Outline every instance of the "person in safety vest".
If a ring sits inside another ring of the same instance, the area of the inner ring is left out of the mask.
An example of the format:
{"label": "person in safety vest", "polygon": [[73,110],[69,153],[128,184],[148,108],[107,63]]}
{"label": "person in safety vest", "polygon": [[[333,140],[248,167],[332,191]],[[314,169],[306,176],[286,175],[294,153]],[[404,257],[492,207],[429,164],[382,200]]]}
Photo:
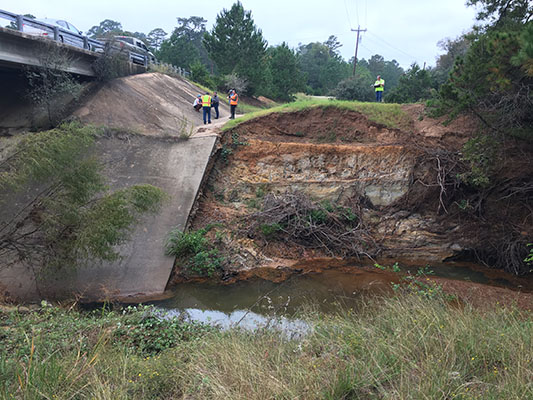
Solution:
{"label": "person in safety vest", "polygon": [[376,80],[373,86],[374,86],[376,95],[376,102],[382,102],[382,97],[384,89],[385,81],[378,75]]}
{"label": "person in safety vest", "polygon": [[238,104],[238,96],[235,89],[232,89],[228,97],[229,99],[231,114],[230,119],[235,119],[235,114],[236,108]]}
{"label": "person in safety vest", "polygon": [[207,91],[201,98],[202,107],[203,111],[203,118],[204,124],[211,123],[211,102],[212,98]]}

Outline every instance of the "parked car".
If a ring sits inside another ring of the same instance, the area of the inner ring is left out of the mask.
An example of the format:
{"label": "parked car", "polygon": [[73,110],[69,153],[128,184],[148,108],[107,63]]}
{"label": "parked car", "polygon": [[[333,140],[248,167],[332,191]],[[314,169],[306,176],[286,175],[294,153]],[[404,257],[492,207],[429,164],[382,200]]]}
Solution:
{"label": "parked car", "polygon": [[[60,30],[58,36],[58,40],[63,43],[83,48],[84,44],[83,38],[79,37],[84,33],[77,29],[74,25],[67,21],[58,19],[42,18],[34,21],[57,27],[74,35],[70,35]],[[53,39],[54,37],[53,29],[42,26],[42,27],[35,26],[25,23],[23,26],[23,32],[36,36],[47,37]]]}
{"label": "parked car", "polygon": [[155,63],[156,59],[154,55],[143,42],[139,39],[134,37],[126,36],[114,36],[110,38],[99,38],[95,40],[105,43],[110,43],[112,47],[122,50],[128,50],[131,54],[131,61],[138,64],[145,65],[145,56],[147,63]]}

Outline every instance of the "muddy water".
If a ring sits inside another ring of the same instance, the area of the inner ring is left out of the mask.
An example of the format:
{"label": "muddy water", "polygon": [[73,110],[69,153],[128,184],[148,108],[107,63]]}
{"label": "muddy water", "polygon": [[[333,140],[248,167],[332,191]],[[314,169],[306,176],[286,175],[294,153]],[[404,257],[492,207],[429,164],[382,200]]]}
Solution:
{"label": "muddy water", "polygon": [[[237,326],[247,329],[254,329],[262,327],[276,327],[292,334],[305,331],[307,324],[298,318],[298,313],[305,309],[311,309],[326,313],[333,313],[343,307],[356,308],[359,300],[363,295],[392,293],[391,282],[399,282],[407,274],[415,274],[425,263],[400,262],[400,273],[380,269],[352,260],[326,259],[305,260],[293,265],[294,273],[281,283],[255,277],[226,285],[211,282],[199,283],[181,283],[174,288],[174,297],[153,303],[159,308],[166,310],[172,315],[179,315],[189,320],[200,321],[225,328]],[[489,270],[478,265],[462,263],[432,264],[429,269],[433,271],[435,276],[458,280],[529,290],[533,289],[530,279],[520,279],[500,271]],[[380,260],[381,265],[390,267],[394,264],[385,260]]]}

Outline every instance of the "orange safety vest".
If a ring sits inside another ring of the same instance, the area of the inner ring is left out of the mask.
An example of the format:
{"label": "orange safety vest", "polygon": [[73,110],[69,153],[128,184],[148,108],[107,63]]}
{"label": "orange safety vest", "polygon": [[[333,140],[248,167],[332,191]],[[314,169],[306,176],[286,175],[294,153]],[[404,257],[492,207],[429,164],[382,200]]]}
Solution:
{"label": "orange safety vest", "polygon": [[205,107],[210,107],[211,105],[211,96],[209,95],[206,95],[202,96],[202,106]]}
{"label": "orange safety vest", "polygon": [[235,93],[234,95],[230,96],[230,105],[235,105],[235,107],[238,103],[238,95]]}

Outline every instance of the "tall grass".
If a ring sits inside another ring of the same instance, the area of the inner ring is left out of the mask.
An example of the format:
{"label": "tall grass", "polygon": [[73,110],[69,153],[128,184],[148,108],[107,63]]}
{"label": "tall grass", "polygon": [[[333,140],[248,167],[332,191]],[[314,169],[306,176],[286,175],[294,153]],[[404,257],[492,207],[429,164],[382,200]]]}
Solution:
{"label": "tall grass", "polygon": [[[341,310],[335,315],[306,314],[314,328],[307,336],[294,341],[275,331],[264,330],[253,333],[235,329],[226,332],[197,330],[157,352],[148,352],[135,341],[123,338],[140,326],[118,313],[103,312],[101,316],[87,316],[74,311],[39,312],[23,316],[0,314],[1,327],[0,396],[4,398],[67,398],[134,399],[179,398],[194,399],[509,399],[533,399],[533,320],[531,314],[508,308],[495,308],[489,312],[476,310],[468,306],[450,306],[445,297],[425,298],[411,293],[393,298],[364,301],[357,311]],[[156,331],[164,337],[169,327],[159,326]],[[62,341],[55,336],[63,330]],[[149,324],[138,322],[147,330]]]}
{"label": "tall grass", "polygon": [[343,101],[328,99],[304,99],[267,109],[245,114],[237,119],[229,121],[224,125],[223,130],[230,130],[242,123],[258,117],[264,116],[273,113],[288,113],[309,110],[317,107],[328,108],[336,108],[340,110],[350,110],[359,112],[367,116],[369,120],[385,126],[389,128],[402,129],[409,129],[412,120],[399,104],[372,103],[368,102]]}

